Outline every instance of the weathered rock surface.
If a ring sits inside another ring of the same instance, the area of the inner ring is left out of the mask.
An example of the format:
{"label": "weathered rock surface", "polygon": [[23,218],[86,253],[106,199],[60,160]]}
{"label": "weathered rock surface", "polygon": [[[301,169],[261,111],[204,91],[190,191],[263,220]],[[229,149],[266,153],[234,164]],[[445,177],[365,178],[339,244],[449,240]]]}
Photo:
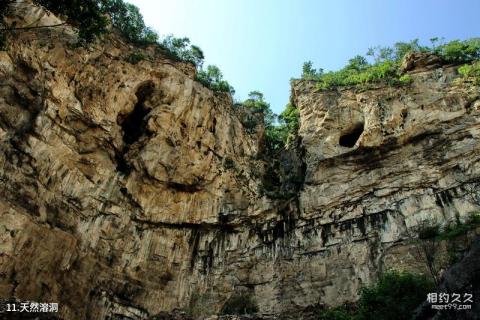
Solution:
{"label": "weathered rock surface", "polygon": [[[153,48],[136,49],[111,36],[88,48],[72,48],[75,34],[68,28],[14,34],[6,51],[0,51],[0,267],[0,297],[59,303],[61,319],[145,319],[180,308],[199,315],[218,313],[229,296],[245,293],[253,294],[261,314],[279,314],[321,303],[334,306],[356,299],[358,287],[372,282],[381,271],[392,267],[425,272],[425,264],[415,256],[408,237],[423,221],[443,223],[462,219],[480,209],[480,88],[460,81],[454,65],[410,70],[414,83],[405,87],[377,86],[361,92],[352,87],[326,92],[316,90],[314,84],[304,80],[293,84],[292,99],[301,112],[299,149],[291,150],[280,160],[292,172],[303,173],[299,194],[275,197],[264,190],[267,163],[260,156],[262,129],[246,130],[228,95],[214,93],[193,80],[194,68],[165,58]],[[48,24],[53,17],[37,9],[17,9],[17,26],[33,22]],[[130,55],[140,49],[148,58],[136,64],[128,63]]]}
{"label": "weathered rock surface", "polygon": [[[477,237],[472,243],[470,250],[462,260],[451,267],[444,275],[444,279],[436,291],[451,294],[467,293],[472,294],[472,297],[478,297],[480,294],[480,237]],[[462,310],[432,310],[430,303],[425,302],[416,310],[415,315],[412,319],[418,320],[429,319],[449,319],[458,320],[463,319],[467,320],[472,319],[478,319],[480,316],[480,307],[477,301],[472,298],[474,302],[471,305],[472,309]]]}

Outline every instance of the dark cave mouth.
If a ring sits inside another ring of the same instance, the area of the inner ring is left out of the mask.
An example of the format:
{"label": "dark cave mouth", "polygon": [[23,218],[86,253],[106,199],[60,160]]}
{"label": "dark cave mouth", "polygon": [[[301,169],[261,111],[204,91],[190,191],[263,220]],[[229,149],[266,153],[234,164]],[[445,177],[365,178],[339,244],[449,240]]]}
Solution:
{"label": "dark cave mouth", "polygon": [[340,146],[349,148],[353,148],[360,137],[364,130],[364,123],[358,123],[352,128],[348,130],[340,136],[339,141]]}
{"label": "dark cave mouth", "polygon": [[126,115],[118,115],[117,122],[120,126],[122,130],[122,137],[124,144],[122,150],[116,153],[115,158],[117,165],[117,170],[128,175],[131,170],[131,166],[125,158],[125,156],[128,152],[131,145],[138,141],[141,137],[147,133],[146,127],[147,121],[147,116],[150,110],[145,104],[145,102],[151,95],[154,89],[154,85],[152,82],[148,82],[141,85],[136,92],[137,101],[132,111]]}
{"label": "dark cave mouth", "polygon": [[154,87],[153,83],[149,82],[140,86],[136,92],[137,102],[134,107],[133,111],[128,114],[123,118],[119,117],[118,122],[122,128],[123,136],[123,140],[126,145],[130,145],[134,143],[140,139],[140,137],[146,133],[146,117],[150,111],[145,105],[145,102],[150,95],[152,94]]}

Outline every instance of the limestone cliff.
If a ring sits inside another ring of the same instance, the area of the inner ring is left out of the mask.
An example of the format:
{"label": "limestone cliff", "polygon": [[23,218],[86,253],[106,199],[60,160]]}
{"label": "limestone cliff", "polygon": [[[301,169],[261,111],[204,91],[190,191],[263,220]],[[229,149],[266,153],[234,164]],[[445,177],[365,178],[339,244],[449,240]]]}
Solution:
{"label": "limestone cliff", "polygon": [[[217,313],[228,298],[241,292],[253,295],[262,314],[279,314],[320,303],[332,306],[355,300],[359,286],[372,282],[381,271],[391,267],[422,271],[426,267],[413,255],[409,235],[423,221],[445,222],[464,218],[480,208],[480,88],[458,79],[457,66],[427,63],[411,67],[412,85],[400,87],[375,86],[359,92],[358,87],[319,92],[313,82],[301,81],[292,83],[292,101],[300,109],[301,123],[298,142],[277,159],[279,170],[269,171],[270,162],[262,155],[262,127],[247,131],[241,123],[245,110],[234,109],[230,95],[212,92],[194,80],[194,66],[169,60],[153,48],[134,48],[113,35],[88,48],[74,47],[75,35],[69,27],[22,32],[10,37],[7,49],[0,52],[0,274],[0,297],[37,301],[58,301],[61,319],[146,319],[160,312],[177,309],[194,310],[199,314]],[[13,20],[20,26],[32,23],[49,24],[55,17],[37,9],[19,7]],[[293,173],[296,187],[274,189],[281,194],[274,196],[267,185],[288,185]],[[147,59],[131,64],[129,57],[141,50]]]}

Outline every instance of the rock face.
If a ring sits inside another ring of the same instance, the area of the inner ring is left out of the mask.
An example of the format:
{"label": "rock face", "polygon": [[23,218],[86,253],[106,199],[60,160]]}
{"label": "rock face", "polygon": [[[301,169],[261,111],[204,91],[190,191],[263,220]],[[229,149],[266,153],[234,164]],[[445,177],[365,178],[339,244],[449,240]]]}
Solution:
{"label": "rock face", "polygon": [[[461,261],[452,266],[449,270],[445,272],[443,279],[438,288],[438,292],[467,292],[477,297],[480,295],[480,237],[477,237],[472,243],[469,251]],[[432,310],[431,305],[426,301],[415,311],[413,319],[417,320],[438,319],[451,319],[460,320],[477,319],[480,315],[480,307],[478,303],[472,303],[472,309],[463,310],[463,312],[456,310]]]}
{"label": "rock face", "polygon": [[[357,88],[345,88],[334,91],[318,91],[310,81],[294,82],[291,98],[300,111],[301,121],[298,144],[278,159],[281,170],[302,175],[298,192],[275,196],[265,190],[273,177],[261,152],[263,129],[247,130],[241,123],[246,111],[234,109],[229,95],[212,92],[194,80],[194,67],[169,60],[153,48],[136,49],[111,36],[88,48],[74,48],[75,35],[69,27],[60,29],[39,29],[10,36],[7,51],[0,51],[0,267],[0,297],[45,302],[59,302],[61,319],[146,319],[167,310],[183,309],[196,316],[218,313],[229,297],[247,294],[253,296],[261,314],[280,314],[319,303],[333,306],[356,300],[358,287],[372,282],[386,268],[425,271],[408,240],[415,228],[425,222],[445,223],[451,220],[462,220],[480,208],[480,88],[458,80],[457,67],[439,64],[437,59],[422,59],[421,63],[409,62],[412,85],[401,87],[376,86],[360,92]],[[11,20],[21,26],[33,22],[46,25],[56,18],[37,8],[19,6]],[[146,58],[134,65],[129,57],[140,49]],[[429,60],[438,65],[429,69]]]}

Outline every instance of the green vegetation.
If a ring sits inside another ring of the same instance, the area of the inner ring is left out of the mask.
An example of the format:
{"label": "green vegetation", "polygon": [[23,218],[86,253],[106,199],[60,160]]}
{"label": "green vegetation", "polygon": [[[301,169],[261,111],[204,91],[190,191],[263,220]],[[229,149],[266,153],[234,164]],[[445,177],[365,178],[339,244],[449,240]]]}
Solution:
{"label": "green vegetation", "polygon": [[408,74],[406,74],[402,75],[399,79],[399,82],[402,84],[406,85],[411,83],[413,81],[412,77]]}
{"label": "green vegetation", "polygon": [[390,61],[384,61],[371,65],[367,64],[358,64],[352,59],[346,67],[337,72],[328,72],[319,78],[318,88],[323,89],[329,89],[340,86],[361,84],[379,82],[382,80],[390,81],[391,82],[397,78],[396,73],[398,67],[396,62]]}
{"label": "green vegetation", "polygon": [[164,53],[174,60],[185,61],[190,62],[194,64],[199,68],[203,65],[204,55],[202,50],[197,46],[190,44],[190,40],[186,37],[182,38],[176,38],[172,35],[167,35],[159,44],[160,48],[163,49]]}
{"label": "green vegetation", "polygon": [[475,226],[471,224],[461,223],[456,223],[458,224],[449,225],[446,227],[444,231],[439,234],[439,239],[444,240],[451,240],[456,238],[459,236],[464,235],[470,230],[474,228]]}
{"label": "green vegetation", "polygon": [[223,75],[218,67],[213,65],[209,65],[205,70],[201,69],[197,72],[196,76],[196,80],[204,85],[214,91],[225,92],[230,92],[233,96],[234,92],[234,89],[227,81],[223,80]]}
{"label": "green vegetation", "polygon": [[448,224],[443,230],[438,225],[426,226],[422,227],[418,232],[419,239],[428,239],[435,238],[439,240],[453,240],[459,236],[464,235],[469,231],[474,229],[480,226],[480,213],[475,212],[465,219],[465,222],[457,221],[458,222]]}
{"label": "green vegetation", "polygon": [[[320,89],[332,89],[340,86],[359,85],[363,85],[382,82],[391,85],[407,85],[412,82],[412,78],[408,75],[402,75],[400,72],[400,65],[402,60],[406,54],[414,52],[422,52],[435,54],[448,63],[466,63],[480,59],[480,38],[475,38],[463,41],[455,40],[445,43],[437,38],[431,38],[432,47],[420,45],[418,39],[408,42],[398,42],[392,47],[376,47],[372,48],[367,52],[366,57],[358,55],[351,59],[345,67],[337,71],[326,72],[322,69],[315,70],[311,61],[305,62],[302,69],[302,79],[310,80],[314,80],[318,82],[317,87]],[[459,72],[479,83],[480,66],[476,62],[475,64],[464,66]]]}
{"label": "green vegetation", "polygon": [[462,66],[458,69],[458,72],[466,79],[472,81],[475,85],[479,85],[480,83],[480,62],[476,61],[475,63],[471,64],[466,64]]}
{"label": "green vegetation", "polygon": [[270,104],[265,101],[263,93],[256,91],[252,91],[248,94],[248,98],[243,103],[243,105],[249,108],[255,112],[259,112],[263,113],[264,117],[264,124],[265,128],[273,127],[276,119],[276,115],[271,111]]}
{"label": "green vegetation", "polygon": [[283,112],[277,117],[277,123],[266,128],[265,135],[267,146],[270,150],[278,150],[285,147],[297,134],[299,127],[299,112],[297,108],[292,104],[288,103],[285,108]]}
{"label": "green vegetation", "polygon": [[383,47],[370,48],[367,54],[373,62],[371,64],[365,56],[358,55],[351,59],[345,67],[337,71],[324,72],[324,69],[315,70],[311,61],[304,62],[302,72],[302,79],[313,80],[318,82],[317,87],[320,89],[331,89],[342,86],[354,85],[381,82],[386,82],[393,85],[398,84],[409,84],[412,78],[406,77],[402,77],[398,72],[401,60],[406,53],[411,52],[423,51],[425,49],[419,46],[418,39],[407,43],[398,42],[393,48]]}
{"label": "green vegetation", "polygon": [[302,69],[302,74],[301,78],[307,80],[315,80],[323,75],[324,71],[323,69],[319,69],[318,71],[313,68],[313,63],[312,61],[308,61],[304,63]]}
{"label": "green vegetation", "polygon": [[[263,119],[265,130],[265,143],[268,150],[273,151],[281,149],[288,143],[290,139],[296,135],[299,127],[299,113],[297,108],[293,104],[288,103],[283,112],[278,116],[271,111],[270,104],[266,102],[262,93],[258,91],[253,91],[249,93],[248,98],[241,104],[244,106],[249,108],[255,112],[263,113]],[[250,123],[243,124],[248,128],[256,126],[256,123]]]}
{"label": "green vegetation", "polygon": [[358,318],[356,314],[356,309],[349,310],[346,306],[342,306],[340,307],[324,309],[323,309],[318,313],[317,320],[353,320]]}
{"label": "green vegetation", "polygon": [[[458,249],[458,243],[463,241],[466,246],[467,237],[461,237],[467,235],[468,231],[472,230],[480,226],[480,213],[472,213],[464,222],[458,221],[449,224],[442,228],[438,225],[434,224],[421,223],[417,230],[418,234],[418,239],[413,240],[414,247],[418,256],[417,258],[424,261],[427,268],[434,282],[438,284],[440,280],[440,270],[458,261],[461,257],[461,253]],[[445,246],[448,259],[445,260],[441,250],[443,242]]]}
{"label": "green vegetation", "polygon": [[480,38],[474,38],[462,41],[458,40],[454,40],[436,47],[427,49],[438,55],[448,62],[457,62],[464,63],[476,60],[480,58]]}
{"label": "green vegetation", "polygon": [[79,37],[86,42],[92,42],[94,38],[106,33],[108,29],[108,22],[129,42],[136,45],[158,45],[161,50],[168,56],[173,59],[183,61],[188,61],[194,63],[197,67],[201,67],[204,58],[202,50],[197,46],[190,44],[189,38],[176,38],[170,35],[160,41],[157,33],[145,25],[142,15],[137,7],[122,0],[93,0],[81,1],[77,0],[68,2],[56,0],[36,0],[36,2],[54,13],[67,17],[67,21],[79,29]]}
{"label": "green vegetation", "polygon": [[288,143],[290,138],[294,137],[297,133],[299,129],[300,123],[300,117],[298,108],[291,103],[288,103],[285,108],[282,112],[278,117],[280,131],[284,131],[283,135],[284,139],[281,140],[285,143]]}
{"label": "green vegetation", "polygon": [[377,283],[370,287],[362,288],[360,292],[360,298],[358,302],[359,314],[359,319],[383,319],[396,320],[409,319],[412,313],[419,304],[426,299],[427,293],[431,292],[434,288],[433,283],[427,277],[406,272],[389,271],[382,275]]}
{"label": "green vegetation", "polygon": [[222,309],[221,314],[226,315],[237,315],[250,314],[258,312],[258,308],[254,299],[253,295],[246,293],[239,293],[233,295],[227,300]]}
{"label": "green vegetation", "polygon": [[74,0],[70,1],[54,0],[34,0],[35,3],[42,6],[57,15],[65,18],[68,23],[78,28],[80,39],[86,42],[91,42],[97,37],[107,33],[109,23],[128,41],[135,44],[152,44],[156,43],[158,39],[158,35],[152,30],[145,25],[143,18],[137,7],[122,0]]}
{"label": "green vegetation", "polygon": [[109,1],[85,0],[73,0],[69,1],[55,0],[34,0],[35,3],[43,7],[57,15],[65,18],[67,22],[78,28],[79,32],[79,37],[82,41],[89,42],[101,35],[107,32],[108,21],[105,15],[106,11],[104,7],[106,8]]}
{"label": "green vegetation", "polygon": [[[234,89],[224,78],[218,67],[212,65],[203,70],[204,53],[198,46],[191,44],[188,38],[177,38],[170,34],[161,40],[155,31],[145,25],[142,15],[137,7],[122,0],[74,0],[70,1],[54,0],[34,0],[34,3],[41,6],[59,16],[78,29],[79,43],[84,44],[91,42],[96,38],[108,33],[110,24],[125,40],[135,45],[156,45],[161,52],[170,58],[179,61],[192,62],[198,68],[197,80],[214,91],[229,92],[233,94]],[[5,45],[5,32],[19,31],[18,28],[4,26],[0,31],[0,49]],[[126,60],[132,63],[137,63],[146,57],[141,53],[131,53]],[[0,18],[5,15],[11,0],[0,3]],[[25,31],[36,27],[20,28]],[[53,25],[48,27],[56,27],[60,25]]]}
{"label": "green vegetation", "polygon": [[403,320],[410,319],[415,308],[425,300],[428,293],[434,289],[433,283],[424,276],[406,272],[388,271],[380,277],[377,283],[371,286],[362,288],[359,293],[360,295],[356,308],[341,307],[330,309],[326,309],[319,312],[317,319],[322,320],[366,320],[370,319],[383,320]]}
{"label": "green vegetation", "polygon": [[158,36],[154,31],[146,26],[143,20],[143,18],[137,7],[122,0],[104,0],[99,3],[100,10],[109,16],[112,26],[119,31],[126,40],[135,44],[153,44],[157,42]]}
{"label": "green vegetation", "polygon": [[459,222],[452,224],[447,225],[444,230],[437,235],[438,238],[442,240],[451,240],[457,238],[458,236],[465,235],[468,231],[472,230],[480,225],[480,213],[474,213],[464,222]]}
{"label": "green vegetation", "polygon": [[131,54],[126,58],[127,63],[128,62],[134,64],[136,64],[141,61],[146,59],[146,56],[142,53],[138,53],[136,52]]}

